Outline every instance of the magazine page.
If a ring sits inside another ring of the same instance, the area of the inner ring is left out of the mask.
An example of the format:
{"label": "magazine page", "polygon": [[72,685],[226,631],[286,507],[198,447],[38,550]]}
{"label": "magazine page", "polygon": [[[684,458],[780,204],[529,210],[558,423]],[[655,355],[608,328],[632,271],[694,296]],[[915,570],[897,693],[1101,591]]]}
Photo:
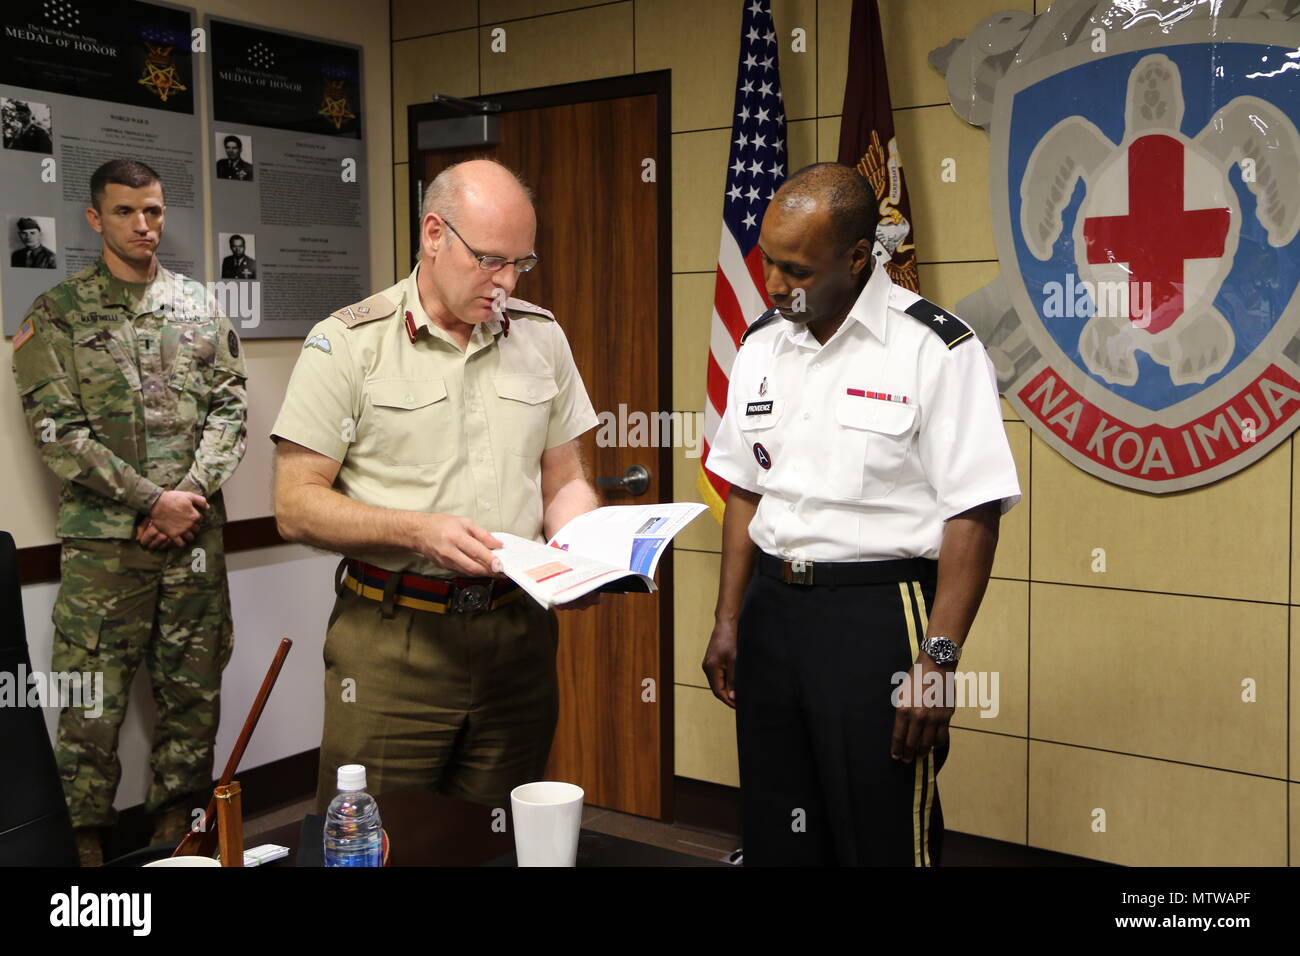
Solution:
{"label": "magazine page", "polygon": [[501,560],[504,573],[518,584],[531,596],[545,607],[574,600],[611,582],[629,576],[629,570],[571,551],[566,551],[503,532],[495,532],[503,547],[492,552]]}
{"label": "magazine page", "polygon": [[702,503],[686,503],[606,506],[576,517],[567,524],[548,542],[554,547],[652,577],[662,555],[673,537],[707,508]]}

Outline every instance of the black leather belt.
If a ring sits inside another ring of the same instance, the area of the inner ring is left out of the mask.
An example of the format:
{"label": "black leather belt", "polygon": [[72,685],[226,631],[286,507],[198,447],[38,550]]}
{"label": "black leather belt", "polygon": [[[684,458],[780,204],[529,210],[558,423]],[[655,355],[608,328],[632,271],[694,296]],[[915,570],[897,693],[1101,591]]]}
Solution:
{"label": "black leather belt", "polygon": [[807,586],[844,586],[878,584],[917,580],[934,580],[937,576],[938,561],[924,558],[897,559],[866,562],[817,562],[805,560],[786,561],[760,551],[757,556],[757,569],[760,574],[786,583]]}

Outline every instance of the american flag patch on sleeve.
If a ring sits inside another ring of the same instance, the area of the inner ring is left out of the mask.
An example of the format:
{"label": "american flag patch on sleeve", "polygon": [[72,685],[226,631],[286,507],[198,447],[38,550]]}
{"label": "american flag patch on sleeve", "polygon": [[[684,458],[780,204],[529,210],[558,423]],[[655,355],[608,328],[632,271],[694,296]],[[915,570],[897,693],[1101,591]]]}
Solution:
{"label": "american flag patch on sleeve", "polygon": [[34,326],[31,318],[29,317],[20,325],[12,340],[12,348],[15,353],[31,338],[34,333]]}

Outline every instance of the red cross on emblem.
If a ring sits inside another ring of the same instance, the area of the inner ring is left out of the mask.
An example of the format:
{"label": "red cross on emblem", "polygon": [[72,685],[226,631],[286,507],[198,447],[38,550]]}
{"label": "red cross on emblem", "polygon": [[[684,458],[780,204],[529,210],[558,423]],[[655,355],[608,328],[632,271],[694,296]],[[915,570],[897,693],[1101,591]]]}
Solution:
{"label": "red cross on emblem", "polygon": [[1230,220],[1229,208],[1184,209],[1184,145],[1170,135],[1150,134],[1133,141],[1128,152],[1128,215],[1086,218],[1084,226],[1088,263],[1128,262],[1130,289],[1133,283],[1150,283],[1139,287],[1150,295],[1129,296],[1130,319],[1139,319],[1149,302],[1151,320],[1146,330],[1154,334],[1171,325],[1184,311],[1185,260],[1222,257]]}

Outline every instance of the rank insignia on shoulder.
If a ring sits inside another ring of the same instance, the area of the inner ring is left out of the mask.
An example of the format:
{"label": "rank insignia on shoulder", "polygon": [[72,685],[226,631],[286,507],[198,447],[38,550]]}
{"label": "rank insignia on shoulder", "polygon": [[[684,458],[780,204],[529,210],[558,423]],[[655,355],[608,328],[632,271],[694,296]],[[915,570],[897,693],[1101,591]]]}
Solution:
{"label": "rank insignia on shoulder", "polygon": [[382,294],[376,294],[358,303],[356,303],[330,313],[350,327],[389,316],[396,311],[396,305]]}
{"label": "rank insignia on shoulder", "polygon": [[524,300],[512,297],[507,297],[502,307],[498,308],[494,301],[494,309],[505,318],[509,317],[505,314],[512,311],[537,316],[554,321],[554,314],[545,308]]}
{"label": "rank insignia on shoulder", "polygon": [[332,346],[328,338],[323,333],[315,333],[306,340],[304,344],[304,351],[308,348],[315,348],[327,354],[332,354]]}
{"label": "rank insignia on shoulder", "polygon": [[919,298],[903,311],[925,324],[943,340],[949,349],[964,341],[974,338],[974,333],[961,319],[924,298]]}

